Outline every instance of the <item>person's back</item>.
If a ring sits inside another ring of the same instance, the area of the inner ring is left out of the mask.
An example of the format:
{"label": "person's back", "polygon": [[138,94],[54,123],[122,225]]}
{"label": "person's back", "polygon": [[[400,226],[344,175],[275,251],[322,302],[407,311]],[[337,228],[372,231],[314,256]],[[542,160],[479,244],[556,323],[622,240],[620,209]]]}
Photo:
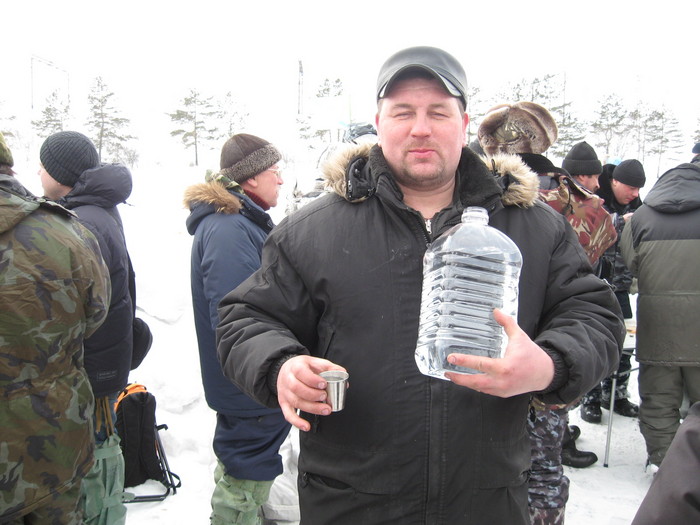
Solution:
{"label": "person's back", "polygon": [[55,523],[77,523],[81,512],[77,508],[79,483],[92,466],[94,444],[91,421],[94,399],[83,364],[83,340],[96,331],[106,316],[110,293],[109,279],[94,236],[82,226],[71,213],[56,205],[31,196],[11,175],[0,174],[0,345],[0,396],[0,434],[2,438],[0,458],[0,476],[5,480],[0,488],[0,521],[16,519],[27,514],[45,518],[49,512],[58,512]]}
{"label": "person's back", "polygon": [[634,214],[624,228],[620,242],[622,253],[632,273],[638,280],[636,358],[639,363],[640,429],[645,440],[649,465],[660,466],[680,423],[680,409],[685,394],[691,404],[700,400],[700,326],[697,322],[697,313],[700,309],[700,267],[696,264],[700,256],[700,166],[692,163],[684,163],[664,173],[649,192],[644,203]]}

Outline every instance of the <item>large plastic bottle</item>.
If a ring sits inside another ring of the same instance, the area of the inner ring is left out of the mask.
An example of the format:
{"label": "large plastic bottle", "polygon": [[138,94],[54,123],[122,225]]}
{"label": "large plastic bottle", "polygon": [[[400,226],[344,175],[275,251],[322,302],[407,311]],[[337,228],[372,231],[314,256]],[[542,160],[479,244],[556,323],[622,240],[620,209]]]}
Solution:
{"label": "large plastic bottle", "polygon": [[415,356],[418,367],[424,375],[445,379],[445,371],[472,374],[477,370],[452,365],[447,362],[447,357],[451,352],[491,357],[503,357],[508,340],[504,330],[493,318],[493,309],[498,308],[510,316],[517,317],[519,276],[522,263],[521,253],[513,241],[503,233],[488,225],[488,213],[483,207],[468,207],[462,214],[461,224],[455,226],[431,245],[424,256],[424,271],[418,341]]}

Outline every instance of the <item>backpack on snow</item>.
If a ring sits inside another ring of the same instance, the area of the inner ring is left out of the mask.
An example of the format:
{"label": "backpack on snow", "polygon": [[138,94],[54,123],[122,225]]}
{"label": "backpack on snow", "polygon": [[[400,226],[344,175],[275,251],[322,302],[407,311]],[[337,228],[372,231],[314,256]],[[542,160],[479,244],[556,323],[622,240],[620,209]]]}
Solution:
{"label": "backpack on snow", "polygon": [[117,418],[116,427],[119,437],[125,464],[124,487],[135,487],[150,479],[160,482],[166,488],[163,494],[141,495],[125,500],[130,502],[163,501],[172,491],[173,495],[181,485],[180,477],[170,470],[162,443],[158,432],[163,429],[167,430],[167,425],[157,425],[155,416],[156,402],[154,395],[148,391],[144,385],[131,383],[121,392],[117,400],[116,409]]}

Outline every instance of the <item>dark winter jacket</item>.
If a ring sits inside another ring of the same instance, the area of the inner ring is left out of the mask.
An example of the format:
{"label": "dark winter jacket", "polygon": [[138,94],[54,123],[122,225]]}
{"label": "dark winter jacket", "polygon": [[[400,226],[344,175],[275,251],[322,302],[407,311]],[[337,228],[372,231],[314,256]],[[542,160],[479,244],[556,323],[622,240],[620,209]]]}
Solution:
{"label": "dark winter jacket", "polygon": [[700,200],[700,165],[687,163],[670,170],[661,176],[646,197],[644,205],[637,210],[623,231],[621,243],[622,252],[631,271],[638,279],[639,291],[637,301],[637,359],[644,364],[700,366],[700,324],[697,319],[700,308]]}
{"label": "dark winter jacket", "polygon": [[621,254],[619,243],[620,236],[625,224],[624,215],[634,211],[642,205],[642,200],[638,197],[626,205],[621,205],[615,199],[611,183],[612,175],[615,165],[607,164],[603,167],[603,171],[599,178],[599,188],[596,194],[604,200],[604,207],[612,217],[613,223],[619,240],[610,247],[600,259],[600,263],[597,269],[598,275],[609,282],[617,292],[629,292],[632,284],[632,275],[627,267]]}
{"label": "dark winter jacket", "polygon": [[191,289],[203,384],[208,405],[217,412],[237,416],[256,416],[280,411],[265,407],[252,400],[223,375],[216,351],[215,329],[219,321],[217,307],[222,297],[232,290],[259,268],[263,243],[273,226],[270,216],[248,197],[228,190],[218,182],[194,185],[186,190],[185,205],[192,211],[186,222],[188,232],[194,236],[191,260]]}
{"label": "dark winter jacket", "polygon": [[27,192],[12,175],[0,174],[0,522],[24,522],[17,518],[51,503],[56,496],[75,486],[89,472],[93,462],[94,437],[90,423],[94,409],[94,399],[83,363],[83,339],[96,331],[105,318],[110,295],[108,275],[95,238],[72,213],[45,199],[38,199]]}
{"label": "dark winter jacket", "polygon": [[129,262],[122,222],[117,205],[126,201],[132,190],[132,177],[127,167],[117,164],[105,164],[99,167],[84,171],[72,189],[59,203],[75,212],[80,220],[97,238],[105,262],[109,270],[112,292],[108,315],[104,323],[85,343],[85,365],[95,397],[102,397],[122,390],[127,384],[132,359],[134,307],[129,289]]}
{"label": "dark winter jacket", "polygon": [[635,516],[632,525],[687,525],[700,523],[700,463],[700,403],[695,403],[679,428],[650,487]]}
{"label": "dark winter jacket", "polygon": [[[300,475],[300,503],[303,523],[500,524],[530,523],[527,513],[527,474],[530,464],[530,446],[525,426],[530,395],[501,399],[420,374],[414,359],[420,307],[423,257],[427,244],[459,222],[464,206],[484,206],[490,213],[490,224],[513,238],[523,254],[518,321],[523,330],[552,356],[556,369],[554,383],[541,398],[552,404],[571,402],[587,391],[616,366],[623,328],[614,296],[603,282],[593,276],[585,255],[566,219],[537,199],[537,176],[530,172],[520,179],[509,175],[499,181],[508,188],[503,191],[482,160],[465,147],[457,174],[456,203],[435,215],[430,234],[421,215],[405,205],[380,148],[357,149],[329,167],[326,175],[335,193],[321,197],[285,219],[271,234],[264,249],[262,269],[221,301],[218,335],[220,356],[227,376],[263,403],[277,407],[273,376],[280,359],[287,354],[312,354],[346,367],[351,379],[344,410],[324,418],[302,413],[312,424],[312,431],[301,434]],[[315,502],[306,496],[320,494]]]}

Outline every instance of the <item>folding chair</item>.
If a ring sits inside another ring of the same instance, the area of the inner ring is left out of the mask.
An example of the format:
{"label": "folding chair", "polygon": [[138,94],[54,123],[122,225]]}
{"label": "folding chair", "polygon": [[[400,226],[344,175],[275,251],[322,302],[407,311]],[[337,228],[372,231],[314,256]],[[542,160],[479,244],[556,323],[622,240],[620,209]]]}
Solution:
{"label": "folding chair", "polygon": [[[609,411],[609,415],[604,462],[604,467],[608,467],[609,454],[610,450],[612,429],[614,414],[615,391],[617,385],[618,375],[617,368],[610,378],[612,379]],[[636,340],[633,333],[628,332],[624,343],[625,345],[623,348],[622,353],[627,355],[634,356],[635,352]],[[638,370],[638,367],[630,369],[630,374],[634,371]]]}

